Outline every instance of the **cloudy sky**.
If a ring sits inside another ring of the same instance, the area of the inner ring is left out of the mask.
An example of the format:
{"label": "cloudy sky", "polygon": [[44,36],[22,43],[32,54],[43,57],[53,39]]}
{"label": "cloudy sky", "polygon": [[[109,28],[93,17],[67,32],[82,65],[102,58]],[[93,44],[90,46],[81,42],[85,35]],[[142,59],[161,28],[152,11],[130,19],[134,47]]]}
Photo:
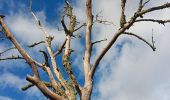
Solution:
{"label": "cloudy sky", "polygon": [[[136,38],[125,35],[120,37],[115,44],[106,55],[100,64],[99,68],[95,74],[94,85],[92,100],[170,100],[170,56],[170,44],[170,23],[165,26],[156,23],[144,22],[134,24],[128,31],[139,35],[143,37],[150,42],[152,41],[152,33],[154,36],[156,51],[154,52],[144,43]],[[40,48],[44,49],[43,45],[33,49],[28,49],[26,45],[37,42],[45,38],[42,33],[37,27],[33,19],[28,10],[29,0],[0,0],[0,13],[6,15],[5,21],[13,33],[21,44],[33,58],[37,60],[42,61],[42,55],[37,52]],[[0,61],[0,100],[40,100],[45,99],[37,88],[32,88],[26,92],[22,92],[20,88],[27,83],[25,79],[26,75],[31,72],[27,64],[21,62],[11,61]],[[94,9],[93,10],[94,15],[102,11],[101,16],[102,20],[107,20],[114,23],[114,25],[109,25],[95,24],[93,27],[93,41],[100,40],[105,38],[109,39],[107,41],[95,45],[91,60],[94,61],[95,58],[101,51],[114,34],[114,32],[118,29],[119,25],[120,9],[120,0],[94,0],[93,5]],[[33,0],[33,9],[37,16],[43,23],[49,33],[56,37],[52,45],[57,47],[59,45],[63,42],[65,37],[63,32],[56,29],[61,27],[60,22],[60,17],[62,13],[62,8],[64,4],[64,0]],[[83,70],[82,62],[84,47],[83,48],[84,42],[80,39],[73,39],[71,47],[75,49],[75,52],[72,56],[72,60],[73,68],[78,79],[81,84],[83,83],[82,80],[84,79],[82,74]],[[85,0],[72,0],[72,4],[74,8],[74,12],[77,16],[77,20],[81,22],[81,23],[85,22]],[[144,18],[166,19],[170,19],[170,9],[166,9],[156,12],[150,13],[145,15]],[[137,8],[138,0],[127,0],[126,12],[127,18],[131,17]],[[155,6],[163,4],[170,0],[151,0],[144,9]],[[8,41],[2,41],[0,44],[0,52],[12,46]],[[13,50],[1,56],[1,58],[6,56],[10,56],[11,54],[15,55],[19,52]],[[84,38],[84,29],[82,29],[76,33],[79,34]],[[45,75],[42,72],[41,75]]]}

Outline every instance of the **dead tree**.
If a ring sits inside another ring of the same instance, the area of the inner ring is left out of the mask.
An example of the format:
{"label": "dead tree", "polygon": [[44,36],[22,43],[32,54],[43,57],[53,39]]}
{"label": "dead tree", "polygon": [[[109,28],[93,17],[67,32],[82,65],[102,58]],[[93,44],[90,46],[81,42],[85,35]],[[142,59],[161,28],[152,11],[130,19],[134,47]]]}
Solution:
{"label": "dead tree", "polygon": [[[0,55],[12,49],[17,49],[21,56],[12,56],[8,58],[1,58],[0,60],[21,59],[25,60],[29,65],[32,70],[33,75],[27,75],[25,79],[31,83],[22,88],[22,90],[26,90],[35,85],[45,96],[51,100],[76,100],[77,94],[79,95],[81,100],[90,100],[92,92],[93,86],[93,80],[96,70],[99,66],[99,64],[102,59],[109,50],[115,43],[118,38],[122,35],[127,35],[135,37],[147,44],[154,52],[156,49],[154,43],[153,36],[151,42],[149,42],[142,37],[132,32],[129,32],[128,29],[131,28],[134,23],[138,23],[143,21],[148,22],[148,21],[160,24],[170,23],[170,20],[144,19],[144,15],[152,12],[168,8],[170,8],[170,3],[166,3],[162,5],[157,6],[146,9],[144,9],[145,6],[150,0],[144,2],[143,0],[139,0],[138,7],[135,12],[130,19],[126,19],[125,10],[126,12],[125,6],[128,1],[124,0],[120,0],[121,2],[121,6],[120,27],[114,34],[113,32],[112,38],[104,48],[99,55],[96,55],[96,60],[93,62],[90,61],[92,50],[93,52],[93,46],[95,43],[99,43],[106,40],[101,40],[94,42],[91,41],[92,31],[93,25],[96,23],[111,23],[107,21],[99,20],[97,14],[95,17],[92,12],[92,0],[86,0],[86,22],[78,27],[76,27],[76,15],[74,15],[73,9],[71,5],[66,1],[64,9],[64,13],[61,19],[61,24],[65,33],[65,41],[57,51],[53,51],[51,45],[54,37],[50,36],[41,22],[34,13],[31,8],[31,1],[30,4],[30,11],[34,18],[38,26],[43,32],[46,38],[42,41],[31,45],[28,47],[33,47],[42,43],[46,46],[47,52],[43,51],[39,51],[43,54],[45,61],[44,63],[40,63],[32,58],[21,46],[18,42],[15,37],[4,22],[5,16],[1,15],[0,14],[0,18],[1,32],[4,34],[5,38],[9,39],[12,43],[15,46],[0,53]],[[75,37],[74,32],[84,27],[86,27],[84,34],[85,34],[85,49],[83,62],[84,66],[84,74],[85,78],[84,82],[84,86],[81,86],[78,82],[73,72],[72,67],[70,56],[73,51],[70,46],[72,37]],[[57,62],[55,59],[59,54],[62,54],[62,63],[68,75],[70,82],[63,77],[62,73],[59,69]],[[50,80],[48,83],[40,79],[40,75],[38,69],[38,67],[42,68],[48,76]],[[65,17],[69,18],[69,25],[65,25]]]}

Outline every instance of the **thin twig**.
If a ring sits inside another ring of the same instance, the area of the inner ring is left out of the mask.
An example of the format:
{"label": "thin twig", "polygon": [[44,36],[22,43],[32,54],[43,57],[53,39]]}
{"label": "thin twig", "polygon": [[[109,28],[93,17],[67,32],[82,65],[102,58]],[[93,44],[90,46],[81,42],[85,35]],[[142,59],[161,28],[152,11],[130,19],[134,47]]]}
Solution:
{"label": "thin twig", "polygon": [[45,41],[41,41],[30,45],[27,46],[30,48],[34,47],[40,44],[45,43]]}
{"label": "thin twig", "polygon": [[[154,48],[155,46],[155,42],[153,36],[153,28],[152,31],[152,44]],[[156,49],[156,48],[155,47],[155,49]]]}
{"label": "thin twig", "polygon": [[24,61],[24,58],[19,56],[16,56],[12,55],[11,57],[1,58],[0,57],[0,61],[7,60],[16,60],[23,59]]}
{"label": "thin twig", "polygon": [[41,50],[39,52],[43,53],[45,61],[45,65],[48,66],[50,66],[48,59],[48,56],[46,52]]}
{"label": "thin twig", "polygon": [[92,45],[96,44],[97,43],[104,42],[102,41],[107,41],[106,37],[105,39],[93,42],[92,41]]}
{"label": "thin twig", "polygon": [[154,45],[153,36],[152,37],[152,44],[148,42],[148,41],[143,38],[142,37],[130,32],[126,32],[122,33],[125,34],[133,36],[139,39],[140,40],[141,40],[151,47],[154,52],[156,49]]}
{"label": "thin twig", "polygon": [[67,39],[67,37],[61,46],[53,55],[54,57],[60,54],[62,51],[66,43]]}
{"label": "thin twig", "polygon": [[30,0],[30,4],[29,9],[30,11],[37,23],[40,21],[38,19],[32,10],[32,0]]}
{"label": "thin twig", "polygon": [[67,33],[68,35],[68,31],[69,32],[67,27],[66,26],[64,20],[64,16],[62,16],[61,21],[61,23],[64,29],[66,35]]}
{"label": "thin twig", "polygon": [[[36,85],[32,83],[28,83],[28,84],[24,86],[21,88],[23,92],[24,91],[25,91],[30,88]],[[52,87],[51,83],[47,82],[42,82],[48,87]]]}
{"label": "thin twig", "polygon": [[143,10],[136,15],[140,16],[150,12],[163,9],[168,8],[170,7],[170,3],[165,3],[165,4],[158,6],[153,7],[145,10]]}
{"label": "thin twig", "polygon": [[161,24],[165,25],[165,23],[169,23],[170,21],[170,20],[162,20],[150,19],[139,19],[134,22],[148,21],[153,22],[158,22],[156,23]]}
{"label": "thin twig", "polygon": [[[37,23],[39,28],[42,30],[46,37],[45,42],[47,50],[49,54],[52,65],[53,70],[57,78],[58,78],[62,85],[66,90],[67,92],[67,88],[68,89],[66,85],[68,84],[63,82],[65,81],[65,80],[62,75],[61,72],[60,72],[55,60],[54,55],[53,57],[53,52],[51,47],[51,43],[53,39],[53,37],[51,37],[41,23],[41,21],[37,19],[37,18],[31,8],[30,11],[32,14]],[[30,9],[32,5],[30,2]]]}
{"label": "thin twig", "polygon": [[101,17],[99,14],[103,13],[102,12],[101,10],[100,12],[96,14],[95,19],[92,24],[96,23],[96,22],[101,24],[108,25],[114,25],[114,23],[106,20],[99,19],[99,17]]}
{"label": "thin twig", "polygon": [[148,2],[149,4],[150,0],[147,0],[147,1],[143,3],[142,7],[144,7]]}
{"label": "thin twig", "polygon": [[12,47],[10,48],[9,48],[5,50],[2,52],[0,52],[0,55],[2,55],[2,54],[14,49],[16,49],[16,47]]}
{"label": "thin twig", "polygon": [[64,100],[64,98],[57,94],[51,91],[39,78],[33,77],[29,75],[27,75],[26,80],[33,84],[34,84],[39,88],[37,89],[41,90],[44,95],[45,96],[50,99],[53,100]]}
{"label": "thin twig", "polygon": [[83,24],[74,30],[74,32],[80,29],[85,26],[86,26],[86,23],[83,23]]}

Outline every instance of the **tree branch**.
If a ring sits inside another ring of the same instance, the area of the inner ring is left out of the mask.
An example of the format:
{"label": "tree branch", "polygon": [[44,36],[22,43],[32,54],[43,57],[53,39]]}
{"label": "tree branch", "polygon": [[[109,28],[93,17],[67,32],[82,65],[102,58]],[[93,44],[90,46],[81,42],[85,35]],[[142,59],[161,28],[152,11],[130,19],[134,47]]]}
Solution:
{"label": "tree branch", "polygon": [[53,38],[51,36],[50,37],[48,33],[43,26],[40,21],[41,20],[38,20],[31,8],[32,8],[32,4],[30,0],[30,11],[32,14],[34,18],[37,22],[37,23],[40,28],[44,33],[46,37],[45,41],[46,47],[50,57],[52,65],[53,70],[57,78],[58,78],[62,85],[66,90],[67,92],[67,85],[66,87],[67,84],[63,81],[65,81],[60,71],[59,72],[59,68],[57,66],[55,59],[53,55],[53,52],[51,48],[51,42]]}
{"label": "tree branch", "polygon": [[0,24],[2,27],[4,31],[4,33],[9,40],[13,43],[16,48],[20,53],[22,56],[30,66],[33,72],[36,77],[39,77],[38,71],[32,59],[25,51],[20,45],[10,31],[6,25],[3,21],[3,20],[0,16]]}
{"label": "tree branch", "polygon": [[142,6],[142,8],[148,3],[151,1],[149,0],[148,0],[144,2]]}
{"label": "tree branch", "polygon": [[25,91],[30,88],[34,86],[34,84],[30,83],[26,85],[21,88],[23,92],[24,91]]}
{"label": "tree branch", "polygon": [[[55,93],[56,91],[58,95],[59,94],[61,96],[67,97],[63,89],[62,88],[61,84],[56,81],[54,77],[50,68],[51,67],[46,64],[41,64],[35,61],[34,61],[36,65],[42,68],[47,74],[51,82],[52,87],[55,91]],[[45,53],[44,56],[47,56]],[[44,58],[47,59],[47,57]]]}
{"label": "tree branch", "polygon": [[35,84],[44,95],[52,100],[64,100],[64,98],[53,92],[46,87],[46,85],[37,78],[36,77],[32,77],[28,75],[26,78],[26,80],[32,83],[33,84]]}
{"label": "tree branch", "polygon": [[97,43],[104,42],[102,41],[107,41],[106,37],[105,39],[93,42],[92,45],[92,46]]}
{"label": "tree branch", "polygon": [[99,19],[100,16],[98,15],[103,12],[101,10],[100,12],[96,14],[95,19],[93,23],[94,24],[96,22],[101,23],[99,24],[109,25],[113,24],[114,26],[114,23],[106,20]]}
{"label": "tree branch", "polygon": [[125,34],[133,36],[144,42],[149,46],[150,46],[153,51],[157,50],[156,49],[154,45],[153,36],[152,37],[152,44],[150,43],[146,40],[140,36],[137,35],[130,32],[126,32],[122,33]]}
{"label": "tree branch", "polygon": [[[91,72],[91,77],[93,77],[97,67],[103,57],[115,42],[119,36],[120,35],[124,33],[124,31],[130,28],[136,20],[137,18],[142,16],[142,15],[147,13],[150,12],[157,10],[159,10],[163,9],[168,8],[170,7],[170,3],[165,3],[167,4],[164,4],[160,6],[153,7],[146,10],[141,10],[140,6],[139,5],[138,9],[126,24],[124,24],[124,26],[117,31],[119,32],[116,32],[111,40],[108,44],[99,55],[95,61],[91,69],[90,74]],[[155,50],[155,48],[152,49]],[[140,2],[142,2],[141,0]]]}
{"label": "tree branch", "polygon": [[88,75],[90,70],[91,65],[90,64],[90,59],[92,50],[91,35],[93,21],[92,8],[92,0],[87,0],[86,3],[86,28],[85,39],[85,43],[86,47],[85,45],[86,50],[85,48],[84,61],[84,67],[85,77],[85,81],[89,80],[88,79]]}
{"label": "tree branch", "polygon": [[126,0],[121,0],[121,11],[122,9],[121,13],[120,22],[120,27],[122,28],[126,22],[126,18],[125,11]]}
{"label": "tree branch", "polygon": [[[30,88],[36,85],[34,84],[30,83],[26,85],[21,88],[23,92],[24,91],[25,91]],[[51,83],[47,82],[42,82],[48,87],[52,87]]]}
{"label": "tree branch", "polygon": [[0,51],[0,56],[5,53],[11,50],[16,49],[16,47],[12,47],[10,48],[9,48],[1,52]]}
{"label": "tree branch", "polygon": [[91,69],[90,72],[90,77],[93,78],[95,72],[97,68],[97,67],[99,64],[101,60],[111,47],[116,41],[121,34],[125,32],[124,31],[128,29],[132,26],[135,21],[139,16],[135,15],[138,13],[139,13],[139,6],[138,9],[130,19],[130,20],[123,25],[123,27],[122,27],[115,33],[114,34],[112,38],[108,44],[106,46],[97,57],[95,61],[94,60],[94,64],[93,64]]}
{"label": "tree branch", "polygon": [[143,3],[143,0],[140,0],[138,8],[138,11],[141,11],[146,4],[150,2],[150,0],[148,0]]}
{"label": "tree branch", "polygon": [[170,7],[170,3],[165,3],[165,4],[158,6],[153,7],[145,10],[143,10],[136,15],[141,16],[147,13],[154,11],[163,9],[168,8]]}
{"label": "tree branch", "polygon": [[[75,88],[80,95],[81,91],[81,87],[77,81],[74,74],[73,73],[71,66],[70,58],[71,52],[71,47],[70,49],[71,41],[71,37],[75,29],[74,30],[76,22],[76,17],[77,16],[73,15],[73,13],[72,9],[70,9],[70,10],[67,15],[70,15],[68,16],[70,21],[69,26],[69,30],[67,30],[71,33],[66,34],[66,38],[65,49],[64,53],[62,57],[62,61],[63,65],[64,66],[67,73],[72,83],[70,87],[69,85],[70,89],[70,95],[75,95],[74,88]],[[71,7],[70,5],[66,5],[69,6],[71,8]]]}
{"label": "tree branch", "polygon": [[137,22],[147,21],[154,22],[158,22],[156,23],[161,24],[165,25],[165,23],[169,23],[170,21],[170,20],[162,20],[150,19],[139,19],[134,22]]}
{"label": "tree branch", "polygon": [[77,31],[83,27],[86,26],[86,23],[83,23],[83,24],[74,30],[74,32]]}
{"label": "tree branch", "polygon": [[19,56],[16,56],[12,55],[12,57],[0,58],[0,61],[5,60],[17,60],[21,59],[24,60],[24,58]]}
{"label": "tree branch", "polygon": [[34,47],[40,44],[45,43],[45,41],[41,41],[30,45],[27,46],[30,48]]}
{"label": "tree branch", "polygon": [[67,38],[66,38],[62,45],[60,47],[53,55],[54,57],[60,54],[64,48],[65,44],[66,44]]}
{"label": "tree branch", "polygon": [[64,29],[65,34],[68,34],[69,32],[65,24],[64,20],[64,16],[62,16],[61,21],[61,23]]}
{"label": "tree branch", "polygon": [[47,53],[44,51],[40,50],[39,52],[43,53],[45,61],[45,65],[48,66],[50,66]]}

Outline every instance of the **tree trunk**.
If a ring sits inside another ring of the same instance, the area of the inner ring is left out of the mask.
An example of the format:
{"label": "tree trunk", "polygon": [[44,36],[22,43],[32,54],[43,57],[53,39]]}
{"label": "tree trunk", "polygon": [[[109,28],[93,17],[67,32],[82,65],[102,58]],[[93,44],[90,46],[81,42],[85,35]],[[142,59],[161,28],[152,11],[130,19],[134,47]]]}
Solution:
{"label": "tree trunk", "polygon": [[81,94],[80,99],[83,100],[91,100],[91,96],[93,87],[93,83],[92,80],[88,80],[87,82],[86,80],[83,90],[82,89]]}

